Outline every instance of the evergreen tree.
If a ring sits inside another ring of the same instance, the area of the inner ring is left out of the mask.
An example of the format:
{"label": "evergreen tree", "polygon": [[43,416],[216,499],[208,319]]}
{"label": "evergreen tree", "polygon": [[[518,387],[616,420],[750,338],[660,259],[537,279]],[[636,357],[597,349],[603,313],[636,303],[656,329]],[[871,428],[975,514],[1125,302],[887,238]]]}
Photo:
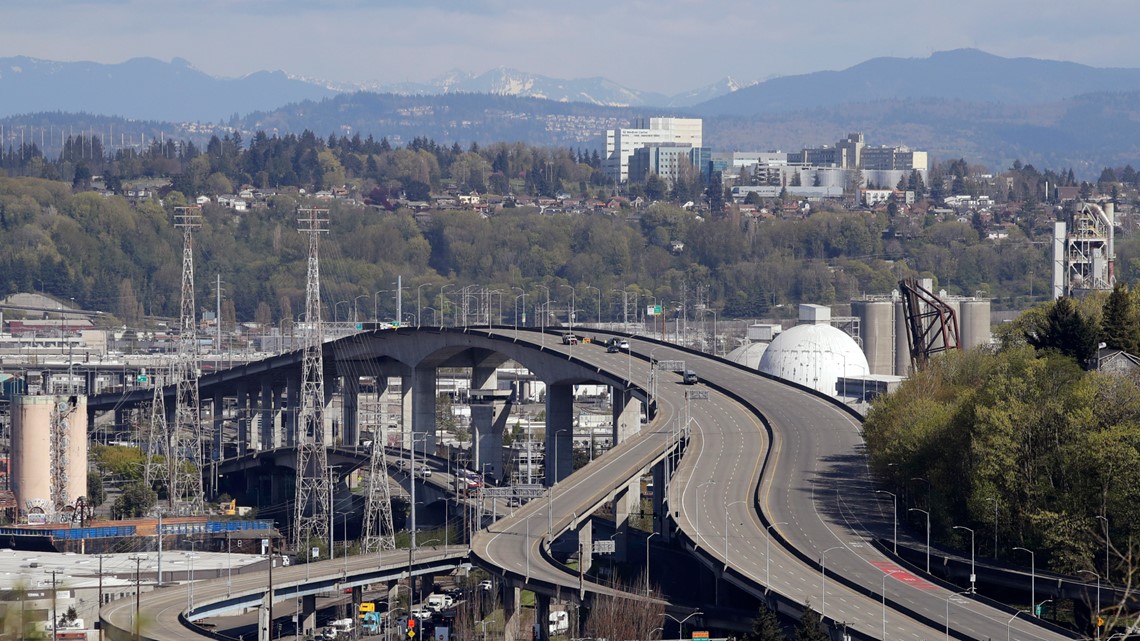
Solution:
{"label": "evergreen tree", "polygon": [[1040,323],[1028,329],[1025,334],[1026,341],[1036,349],[1044,351],[1051,350],[1072,358],[1083,367],[1094,355],[1099,333],[1094,321],[1083,315],[1071,297],[1062,297],[1051,304]]}
{"label": "evergreen tree", "polygon": [[1140,320],[1137,316],[1137,312],[1127,285],[1117,282],[1104,305],[1102,321],[1101,339],[1107,346],[1119,349],[1134,355],[1140,354]]}
{"label": "evergreen tree", "polygon": [[794,641],[829,641],[829,636],[825,631],[818,613],[812,607],[805,607],[804,611],[796,628],[794,637]]}
{"label": "evergreen tree", "polygon": [[744,641],[787,641],[780,625],[776,613],[769,607],[768,602],[761,600],[757,615],[753,622],[751,630],[744,635]]}

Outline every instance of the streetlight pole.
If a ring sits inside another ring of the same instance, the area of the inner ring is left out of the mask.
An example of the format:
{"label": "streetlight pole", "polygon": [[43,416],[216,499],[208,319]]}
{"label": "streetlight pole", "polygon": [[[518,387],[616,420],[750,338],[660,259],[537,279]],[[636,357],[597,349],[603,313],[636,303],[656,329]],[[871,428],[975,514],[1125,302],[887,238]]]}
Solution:
{"label": "streetlight pole", "polygon": [[1105,543],[1105,560],[1104,579],[1106,583],[1110,583],[1110,556],[1109,522],[1106,515],[1097,515],[1096,518],[1104,522]]}
{"label": "streetlight pole", "polygon": [[423,283],[417,287],[417,310],[416,314],[417,322],[417,328],[419,327],[422,319],[421,313],[421,294],[422,288],[431,284],[432,283]]}
{"label": "streetlight pole", "polygon": [[[1035,552],[1024,547],[1015,547],[1011,549],[1024,551],[1030,554],[1031,558],[1031,602],[1035,604],[1036,603],[1035,596],[1035,586],[1036,582],[1035,577]],[[1036,612],[1034,608],[1034,614],[1036,617]]]}
{"label": "streetlight pole", "polygon": [[950,626],[949,611],[949,607],[950,601],[953,597],[969,593],[967,592],[954,592],[947,596],[946,600],[945,627],[945,641],[949,641],[949,630]]}
{"label": "streetlight pole", "polygon": [[986,499],[987,502],[992,502],[994,506],[994,517],[993,521],[994,539],[994,546],[993,557],[996,561],[998,552],[998,502],[996,498],[991,497]]}
{"label": "streetlight pole", "polygon": [[885,587],[886,579],[891,576],[902,571],[901,569],[896,569],[884,574],[882,581],[881,595],[882,597],[882,637],[883,641],[886,641],[887,637],[886,630],[886,596]]}
{"label": "streetlight pole", "polygon": [[778,522],[768,525],[765,529],[766,537],[766,551],[765,555],[766,577],[765,583],[767,588],[771,590],[770,573],[770,548],[771,528],[778,525],[786,525],[786,522]]}
{"label": "streetlight pole", "polygon": [[682,638],[684,637],[683,628],[684,623],[689,619],[696,615],[703,614],[703,612],[699,610],[694,611],[682,619],[679,620],[671,615],[665,613],[665,616],[673,620],[678,623],[679,627],[679,637]]}
{"label": "streetlight pole", "polygon": [[361,298],[367,298],[368,294],[357,295],[353,300],[353,323],[359,322],[358,311],[358,306],[357,301]]}
{"label": "streetlight pole", "polygon": [[[556,484],[559,480],[558,475],[559,466],[558,447],[558,434],[568,431],[567,427],[555,431],[554,446],[554,465],[552,469],[551,482],[550,490],[548,494],[548,537],[553,537],[552,514],[553,516],[553,500]],[[573,448],[573,433],[571,430],[571,451]]]}
{"label": "streetlight pole", "polygon": [[975,533],[973,529],[965,526],[953,526],[952,529],[959,529],[969,531],[971,538],[971,561],[970,584],[970,592],[976,594],[975,552]]}
{"label": "streetlight pole", "polygon": [[652,532],[646,539],[646,583],[645,590],[646,598],[648,598],[650,594],[650,540],[655,536],[659,534],[658,532]]}
{"label": "streetlight pole", "polygon": [[821,619],[826,618],[826,554],[830,551],[838,549],[843,549],[843,546],[834,546],[824,550],[821,554]]}
{"label": "streetlight pole", "polygon": [[898,524],[897,511],[897,494],[883,490],[876,490],[875,493],[881,493],[890,495],[892,499],[893,529],[893,553],[897,556],[897,528]]}
{"label": "streetlight pole", "polygon": [[912,512],[916,511],[924,513],[926,518],[926,573],[929,574],[930,570],[930,516],[927,510],[916,508],[911,508],[907,511]]}
{"label": "streetlight pole", "polygon": [[1011,625],[1013,621],[1022,611],[1018,610],[1010,618],[1007,622],[1007,641],[1010,641],[1011,633]]}

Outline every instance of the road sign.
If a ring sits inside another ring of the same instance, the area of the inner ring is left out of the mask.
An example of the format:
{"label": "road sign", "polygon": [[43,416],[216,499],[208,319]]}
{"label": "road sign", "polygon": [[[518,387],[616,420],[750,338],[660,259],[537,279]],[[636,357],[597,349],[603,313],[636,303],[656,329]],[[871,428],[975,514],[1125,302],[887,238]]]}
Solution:
{"label": "road sign", "polygon": [[689,400],[708,400],[709,396],[709,392],[706,390],[691,390],[686,392],[686,398]]}
{"label": "road sign", "polygon": [[695,640],[699,639],[707,641],[710,637],[709,632],[707,631],[693,631],[691,638]]}
{"label": "road sign", "polygon": [[615,541],[611,539],[612,540],[601,540],[593,542],[593,553],[598,554],[614,554],[616,551],[616,545]]}
{"label": "road sign", "polygon": [[362,602],[359,607],[359,612],[363,613],[366,612],[375,612],[375,602]]}
{"label": "road sign", "polygon": [[661,360],[657,362],[657,369],[668,371],[683,371],[685,368],[685,361],[681,360]]}
{"label": "road sign", "polygon": [[148,376],[145,374],[141,374],[136,377],[136,382],[140,383],[144,383],[148,382]]}

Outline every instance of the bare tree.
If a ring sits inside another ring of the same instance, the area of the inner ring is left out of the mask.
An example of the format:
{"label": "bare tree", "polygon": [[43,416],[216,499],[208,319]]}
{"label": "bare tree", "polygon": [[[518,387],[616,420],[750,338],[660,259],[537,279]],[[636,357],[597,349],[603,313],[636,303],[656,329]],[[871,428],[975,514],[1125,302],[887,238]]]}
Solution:
{"label": "bare tree", "polygon": [[659,639],[664,615],[665,606],[664,602],[652,594],[648,597],[644,596],[645,578],[643,574],[633,585],[618,586],[622,592],[614,595],[599,595],[595,597],[586,619],[584,632],[586,637],[624,640],[633,639],[650,640]]}

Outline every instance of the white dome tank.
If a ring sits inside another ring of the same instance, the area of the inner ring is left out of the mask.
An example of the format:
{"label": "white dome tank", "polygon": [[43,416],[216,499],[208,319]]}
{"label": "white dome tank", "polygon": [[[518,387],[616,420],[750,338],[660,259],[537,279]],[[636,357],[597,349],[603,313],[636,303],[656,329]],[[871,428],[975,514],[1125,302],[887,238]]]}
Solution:
{"label": "white dome tank", "polygon": [[785,331],[775,338],[765,351],[759,363],[759,371],[809,387],[830,396],[837,396],[836,383],[840,377],[868,376],[869,370],[866,357],[855,341],[843,331],[826,324],[806,324],[797,326]]}

